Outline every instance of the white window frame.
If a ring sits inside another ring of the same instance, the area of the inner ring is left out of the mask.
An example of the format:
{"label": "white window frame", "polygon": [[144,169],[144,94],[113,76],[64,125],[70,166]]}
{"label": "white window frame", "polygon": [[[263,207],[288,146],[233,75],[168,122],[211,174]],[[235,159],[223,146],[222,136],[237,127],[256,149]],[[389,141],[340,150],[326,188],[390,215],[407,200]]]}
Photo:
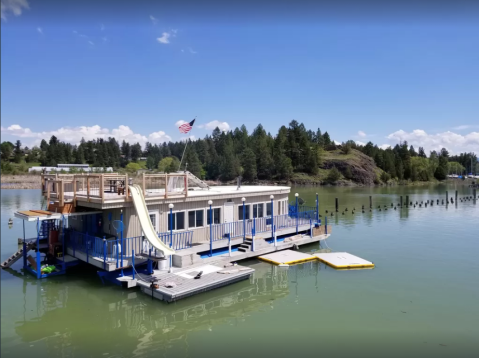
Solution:
{"label": "white window frame", "polygon": [[[200,208],[198,209],[193,209],[187,210],[187,217],[186,217],[188,229],[192,229],[192,230],[206,227],[207,225],[208,227],[207,220],[207,213],[205,213],[205,209]],[[189,212],[195,212],[195,225],[196,223],[196,212],[199,211],[203,211],[203,226],[198,226],[190,227],[189,224]],[[208,209],[209,211],[209,208]]]}
{"label": "white window frame", "polygon": [[[182,229],[177,230],[176,228],[172,230],[174,232],[182,231],[187,230],[188,226],[188,220],[187,211],[185,210],[179,210],[175,211],[172,211],[172,214],[176,215],[176,213],[184,212],[185,213],[184,220],[184,228]],[[168,209],[167,216],[167,229],[169,225],[169,218],[170,212]],[[176,227],[176,223],[177,221],[175,216],[174,224],[175,222],[175,227]],[[168,231],[170,231],[169,228]]]}
{"label": "white window frame", "polygon": [[[252,203],[251,218],[255,218],[254,215],[254,205],[261,205],[259,204],[263,205],[263,216],[261,217],[267,217],[266,212],[266,207],[265,203],[267,202],[255,202],[257,203]],[[257,216],[256,218],[258,218]]]}
{"label": "white window frame", "polygon": [[[245,203],[244,205],[245,207],[248,206],[250,207],[249,211],[249,215],[245,215],[245,220],[250,220],[252,215],[252,204],[250,203]],[[239,208],[244,206],[242,205],[244,204],[239,204],[237,207],[237,213],[239,216]],[[243,221],[243,217],[241,216],[242,217],[238,217],[238,221]]]}
{"label": "white window frame", "polygon": [[[212,210],[216,209],[220,209],[220,217],[219,224],[222,224],[223,222],[223,209],[222,211],[223,206],[212,206],[211,208]],[[205,210],[208,212],[206,212],[205,221],[206,219],[205,225],[207,226],[211,225],[210,224],[208,220],[208,217],[210,209],[209,205]],[[213,225],[219,225],[214,223],[213,223]],[[214,213],[213,214],[214,216]]]}
{"label": "white window frame", "polygon": [[155,220],[155,224],[153,225],[155,229],[155,232],[159,233],[159,210],[148,210],[148,214],[149,216],[153,214],[154,214],[156,218]]}

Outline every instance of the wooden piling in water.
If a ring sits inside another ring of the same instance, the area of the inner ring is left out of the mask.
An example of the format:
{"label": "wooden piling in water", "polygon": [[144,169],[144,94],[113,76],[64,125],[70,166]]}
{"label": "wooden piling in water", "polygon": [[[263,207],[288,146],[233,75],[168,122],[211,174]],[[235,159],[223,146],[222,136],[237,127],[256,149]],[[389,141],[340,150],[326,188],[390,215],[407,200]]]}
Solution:
{"label": "wooden piling in water", "polygon": [[409,196],[406,196],[406,207],[408,207],[409,203]]}
{"label": "wooden piling in water", "polygon": [[337,213],[338,211],[338,198],[335,198],[335,209]]}
{"label": "wooden piling in water", "polygon": [[458,195],[458,190],[456,190],[455,193],[455,201],[457,205]]}
{"label": "wooden piling in water", "polygon": [[369,204],[371,210],[372,208],[372,196],[369,196]]}
{"label": "wooden piling in water", "polygon": [[403,203],[403,196],[400,196],[400,206],[402,209]]}
{"label": "wooden piling in water", "polygon": [[447,205],[449,201],[448,196],[448,191],[446,191],[446,205]]}

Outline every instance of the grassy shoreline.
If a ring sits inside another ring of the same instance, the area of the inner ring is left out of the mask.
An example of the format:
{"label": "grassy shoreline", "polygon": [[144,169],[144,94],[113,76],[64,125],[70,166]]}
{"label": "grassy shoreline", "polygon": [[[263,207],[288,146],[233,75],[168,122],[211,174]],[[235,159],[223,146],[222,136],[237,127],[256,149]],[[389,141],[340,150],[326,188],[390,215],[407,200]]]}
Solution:
{"label": "grassy shoreline", "polygon": [[[341,179],[334,184],[330,184],[321,180],[316,177],[309,177],[306,175],[301,175],[301,177],[294,177],[289,181],[265,181],[243,182],[243,185],[272,185],[305,186],[350,186],[359,187],[390,186],[398,186],[402,185],[409,186],[415,186],[445,183],[453,183],[463,185],[470,185],[475,179],[460,180],[456,179],[449,179],[445,181],[411,182],[390,180],[387,184],[383,183],[368,185],[360,184],[353,181]],[[6,174],[4,175],[0,175],[1,181],[1,189],[41,189],[41,177],[39,174],[23,175],[18,175]],[[206,182],[211,186],[218,185],[236,185],[236,181],[224,182],[207,180]],[[134,182],[140,184],[141,180],[140,181],[141,176],[134,177]]]}

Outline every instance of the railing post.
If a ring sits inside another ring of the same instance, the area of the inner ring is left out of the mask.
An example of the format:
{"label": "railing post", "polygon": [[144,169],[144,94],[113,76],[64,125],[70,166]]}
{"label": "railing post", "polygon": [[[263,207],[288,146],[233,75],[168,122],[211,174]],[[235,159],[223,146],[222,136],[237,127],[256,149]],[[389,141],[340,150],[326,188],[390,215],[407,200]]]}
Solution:
{"label": "railing post", "polygon": [[132,277],[134,281],[135,278],[135,260],[134,249],[132,249]]}
{"label": "railing post", "polygon": [[327,235],[327,216],[325,216],[325,235]]}
{"label": "railing post", "polygon": [[298,224],[299,216],[298,199],[298,193],[295,193],[296,202],[295,207],[296,205],[296,234],[298,234],[298,232],[299,226],[298,228],[299,222]]}
{"label": "railing post", "polygon": [[128,174],[125,174],[125,192],[126,200],[129,200],[129,183]]}
{"label": "railing post", "polygon": [[230,258],[232,254],[231,253],[231,235],[230,233],[226,234],[228,235],[228,240],[229,252],[229,256]]}
{"label": "railing post", "polygon": [[319,197],[317,192],[316,195],[316,222],[319,223]]}
{"label": "railing post", "polygon": [[24,238],[22,246],[23,248],[23,268],[26,269],[27,267],[27,253],[26,248],[27,246]]}
{"label": "railing post", "polygon": [[106,270],[106,257],[107,245],[105,235],[103,238],[103,253],[104,263],[103,267],[104,265],[104,270]]}
{"label": "railing post", "polygon": [[272,238],[274,238],[274,246],[276,246],[276,239],[274,237],[274,211],[273,204],[274,196],[272,195],[270,195],[271,203],[271,228]]}
{"label": "railing post", "polygon": [[121,228],[122,230],[120,231],[121,247],[121,254],[120,258],[121,262],[121,274],[122,278],[124,276],[123,269],[123,259],[124,253],[123,238],[123,214],[121,209],[120,219],[121,223]]}
{"label": "railing post", "polygon": [[119,266],[119,245],[118,240],[117,238],[115,242],[116,244],[116,268],[120,267]]}
{"label": "railing post", "polygon": [[244,197],[240,200],[242,200],[243,206],[243,243],[245,243],[246,239],[246,230],[245,213],[245,201],[246,199]]}
{"label": "railing post", "polygon": [[256,230],[255,219],[257,218],[253,217],[253,221],[252,236],[252,252],[256,251],[255,250],[255,234]]}
{"label": "railing post", "polygon": [[87,200],[89,203],[90,199],[90,176],[87,176]]}
{"label": "railing post", "polygon": [[310,236],[312,239],[313,235],[312,225],[312,221],[310,218]]}
{"label": "railing post", "polygon": [[273,225],[273,230],[274,244],[275,248],[277,246],[277,242],[276,231],[276,227],[277,226]]}
{"label": "railing post", "polygon": [[210,207],[210,241],[210,255],[208,256],[212,257],[212,244],[213,240],[212,233],[212,224],[213,220],[212,211],[212,201],[210,200],[209,199],[208,203]]}
{"label": "railing post", "polygon": [[152,250],[150,246],[149,249],[149,257],[147,267],[148,265],[148,273],[151,275],[153,272],[151,256],[151,252]]}
{"label": "railing post", "polygon": [[40,279],[41,277],[41,264],[40,259],[41,261],[40,250],[40,246],[39,242],[40,238],[40,222],[38,217],[37,222],[37,231],[36,250],[37,250],[36,255],[36,261],[37,265],[36,269],[37,273],[37,279]]}
{"label": "railing post", "polygon": [[100,189],[99,187],[100,192],[101,202],[104,202],[104,174],[100,174]]}
{"label": "railing post", "polygon": [[142,187],[144,196],[146,197],[146,186],[145,173],[143,173],[142,182]]}
{"label": "railing post", "polygon": [[[171,203],[170,205],[169,203],[170,213],[170,248],[172,247],[173,237],[173,221],[172,210],[174,206],[175,205]],[[172,255],[170,255],[170,259],[169,272],[170,274],[172,271]]]}

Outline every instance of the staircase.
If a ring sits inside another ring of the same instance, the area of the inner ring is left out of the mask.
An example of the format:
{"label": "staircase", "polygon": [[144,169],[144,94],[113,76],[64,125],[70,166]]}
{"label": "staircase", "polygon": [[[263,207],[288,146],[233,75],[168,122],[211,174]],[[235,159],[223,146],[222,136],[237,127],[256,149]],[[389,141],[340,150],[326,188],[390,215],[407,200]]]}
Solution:
{"label": "staircase", "polygon": [[[188,171],[179,171],[176,173],[184,174],[182,173],[188,174],[188,186],[197,186],[204,189],[209,189],[209,186],[203,181]],[[190,183],[193,184],[195,185],[190,185]]]}
{"label": "staircase", "polygon": [[[7,268],[9,267],[21,258],[23,254],[23,247],[22,247],[15,253],[0,265],[3,268]],[[26,250],[27,252],[35,247],[36,243],[37,242],[28,242],[26,246]]]}
{"label": "staircase", "polygon": [[251,247],[253,243],[252,238],[248,238],[248,236],[245,240],[245,242],[241,244],[238,248],[238,251],[245,252],[251,251]]}

